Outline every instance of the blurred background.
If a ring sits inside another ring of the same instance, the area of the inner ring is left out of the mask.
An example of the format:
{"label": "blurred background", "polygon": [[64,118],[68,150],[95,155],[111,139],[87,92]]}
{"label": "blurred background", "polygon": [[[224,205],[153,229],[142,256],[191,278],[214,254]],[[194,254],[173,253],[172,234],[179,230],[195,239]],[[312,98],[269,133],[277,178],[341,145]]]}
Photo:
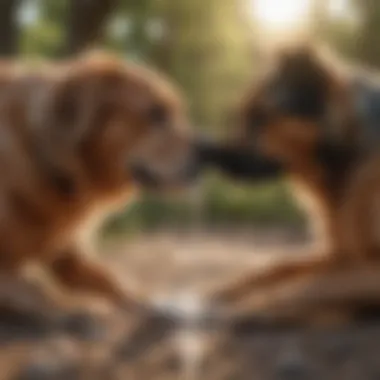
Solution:
{"label": "blurred background", "polygon": [[[179,85],[188,100],[192,119],[197,129],[222,139],[228,133],[235,104],[247,86],[260,72],[265,63],[265,51],[288,39],[306,37],[326,44],[343,57],[375,68],[380,66],[380,0],[0,0],[0,57],[21,59],[37,66],[41,60],[72,56],[90,47],[109,49],[123,58],[150,65],[164,73]],[[23,329],[19,320],[0,316],[0,343],[19,334],[25,344],[3,345],[0,349],[0,380],[73,379],[206,379],[210,380],[237,379],[380,379],[379,356],[380,327],[320,333],[304,333],[302,329],[290,333],[277,330],[262,333],[245,330],[234,339],[219,342],[214,336],[199,339],[192,331],[176,342],[164,327],[142,324],[143,336],[132,339],[129,347],[129,333],[134,330],[127,325],[126,316],[113,313],[106,318],[110,332],[92,344],[91,325],[85,318],[67,329],[75,332],[74,337],[47,333],[44,320],[30,329],[30,317]],[[204,178],[200,188],[180,199],[163,199],[146,196],[109,221],[104,230],[104,243],[111,242],[105,260],[120,278],[160,295],[175,295],[173,303],[185,306],[193,301],[186,296],[201,294],[203,290],[255,269],[267,252],[262,246],[270,241],[275,254],[288,248],[293,254],[295,246],[305,242],[305,218],[292,201],[283,181],[252,186],[231,182],[210,171]],[[290,243],[282,233],[289,229],[296,232]],[[135,345],[140,352],[136,360],[127,348]],[[202,377],[198,374],[205,357],[206,369]],[[43,337],[40,341],[24,340],[31,336]]]}
{"label": "blurred background", "polygon": [[[262,64],[262,51],[284,39],[306,35],[310,38],[326,43],[345,56],[376,67],[380,64],[380,2],[375,0],[0,0],[0,55],[5,56],[20,56],[34,64],[44,58],[59,58],[75,54],[86,48],[94,46],[109,49],[128,59],[149,64],[165,73],[182,88],[189,101],[192,119],[199,129],[223,137],[229,127],[228,122],[233,111],[233,106],[249,81],[259,72]],[[272,183],[252,188],[229,183],[213,172],[204,179],[203,190],[202,223],[210,227],[229,226],[274,225],[303,226],[303,220],[282,183]],[[178,200],[169,202],[146,197],[110,223],[107,232],[131,232],[168,227],[185,228],[192,219],[192,203]]]}

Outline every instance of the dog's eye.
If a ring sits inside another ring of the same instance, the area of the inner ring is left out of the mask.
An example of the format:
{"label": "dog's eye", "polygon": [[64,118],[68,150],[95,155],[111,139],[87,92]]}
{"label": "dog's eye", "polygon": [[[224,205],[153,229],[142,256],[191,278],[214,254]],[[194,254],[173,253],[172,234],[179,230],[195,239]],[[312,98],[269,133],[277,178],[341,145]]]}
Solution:
{"label": "dog's eye", "polygon": [[167,111],[165,107],[157,104],[158,105],[153,105],[148,111],[147,115],[149,122],[150,123],[156,125],[165,125],[168,121],[169,116]]}

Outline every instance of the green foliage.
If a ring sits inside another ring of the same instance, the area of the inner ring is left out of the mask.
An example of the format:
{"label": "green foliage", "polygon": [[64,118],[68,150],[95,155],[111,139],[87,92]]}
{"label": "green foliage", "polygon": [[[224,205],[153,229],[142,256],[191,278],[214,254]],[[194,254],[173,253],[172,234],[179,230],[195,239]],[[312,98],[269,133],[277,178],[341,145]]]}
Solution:
{"label": "green foliage", "polygon": [[[196,200],[186,193],[181,200],[168,200],[146,197],[136,204],[129,206],[127,210],[109,222],[105,231],[117,233],[128,231],[155,229],[161,227],[174,227],[178,228],[189,227],[199,223],[206,226],[260,225],[274,225],[286,224],[296,226],[301,225],[304,221],[303,215],[293,202],[283,182],[274,182],[257,186],[238,185],[214,176],[209,176],[202,187],[202,200]],[[200,209],[201,216],[197,215]]]}
{"label": "green foliage", "polygon": [[379,31],[380,19],[380,5],[379,1],[373,0],[352,0],[352,2],[354,9],[358,15],[359,23],[356,37],[355,54],[364,62],[375,67],[380,67],[380,35]]}
{"label": "green foliage", "polygon": [[161,2],[161,16],[165,21],[165,28],[170,35],[163,39],[156,47],[156,63],[178,81],[188,96],[195,121],[201,125],[214,126],[222,126],[225,121],[225,112],[231,105],[245,80],[252,70],[252,63],[248,56],[250,51],[248,31],[239,14],[238,1],[224,0],[208,0],[205,4],[204,0],[180,0],[174,1],[166,0]]}
{"label": "green foliage", "polygon": [[156,1],[148,0],[119,0],[119,8],[112,14],[108,24],[106,40],[108,47],[124,52],[126,56],[135,59],[148,62],[153,64],[151,57],[154,44],[154,36],[153,39],[149,28],[157,19],[157,11]]}
{"label": "green foliage", "polygon": [[21,52],[27,57],[55,57],[59,52],[60,41],[63,41],[62,30],[57,24],[49,21],[39,23],[35,23],[27,27],[24,33],[22,34],[20,43],[21,45]]}
{"label": "green foliage", "polygon": [[68,1],[64,0],[29,0],[21,3],[25,12],[33,14],[35,16],[23,26],[20,39],[20,50],[21,54],[28,58],[45,57],[54,57],[58,55],[63,45],[64,39],[64,34],[65,18],[68,11]]}

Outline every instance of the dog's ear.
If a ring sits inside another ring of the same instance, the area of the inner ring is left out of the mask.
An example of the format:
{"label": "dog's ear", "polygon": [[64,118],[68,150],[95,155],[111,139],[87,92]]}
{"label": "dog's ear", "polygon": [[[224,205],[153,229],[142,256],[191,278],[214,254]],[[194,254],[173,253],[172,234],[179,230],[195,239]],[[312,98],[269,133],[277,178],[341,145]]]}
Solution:
{"label": "dog's ear", "polygon": [[74,145],[81,141],[92,124],[95,121],[100,108],[102,96],[99,92],[99,84],[84,75],[72,75],[68,74],[56,82],[48,92],[47,106],[46,113],[44,118],[45,124],[51,134],[63,143],[66,142]]}
{"label": "dog's ear", "polygon": [[351,91],[348,87],[349,80],[347,74],[347,69],[337,55],[330,50],[327,46],[319,45],[318,49],[310,47],[303,50],[304,66],[307,60],[320,69],[315,71],[314,75],[319,72],[325,72],[328,79],[328,98],[323,117],[325,122],[325,133],[327,137],[333,140],[350,144],[355,143],[357,138],[358,130],[357,119],[354,110],[354,106]]}
{"label": "dog's ear", "polygon": [[281,53],[280,64],[288,77],[295,78],[296,81],[313,83],[326,89],[326,92],[322,115],[322,120],[323,132],[326,138],[342,142],[342,141],[352,143],[357,136],[357,124],[351,92],[347,85],[348,81],[346,73],[346,69],[336,56],[325,46],[318,46],[306,44],[300,46],[295,50],[286,50]]}
{"label": "dog's ear", "polygon": [[352,96],[351,91],[347,86],[347,82],[344,77],[340,77],[336,75],[331,79],[330,97],[324,117],[325,127],[325,133],[327,138],[340,142],[344,142],[345,144],[354,145],[358,143],[359,132],[357,114],[356,116],[355,109],[354,100]]}
{"label": "dog's ear", "polygon": [[93,131],[96,126],[107,123],[106,119],[110,117],[113,111],[125,97],[125,93],[121,93],[121,89],[125,89],[124,82],[125,76],[121,65],[111,58],[107,60],[103,59],[86,58],[67,64],[58,72],[48,82],[35,97],[33,104],[34,122],[43,132],[49,134],[50,138],[63,144],[75,145],[84,139],[89,131]]}

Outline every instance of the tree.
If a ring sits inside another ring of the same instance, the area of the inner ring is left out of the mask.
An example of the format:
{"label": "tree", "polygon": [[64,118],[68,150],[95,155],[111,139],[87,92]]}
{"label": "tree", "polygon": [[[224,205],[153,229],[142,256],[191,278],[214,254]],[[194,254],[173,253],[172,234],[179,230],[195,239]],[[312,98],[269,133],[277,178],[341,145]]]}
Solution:
{"label": "tree", "polygon": [[353,0],[353,4],[358,14],[360,21],[359,27],[357,32],[356,45],[356,53],[359,58],[366,63],[375,67],[380,67],[380,2],[376,0]]}
{"label": "tree", "polygon": [[16,16],[17,16],[17,12],[21,3],[21,0],[1,0],[0,3],[0,56],[11,56],[15,54],[18,50],[19,27]]}
{"label": "tree", "polygon": [[250,73],[253,65],[250,58],[250,44],[248,31],[240,12],[238,0],[180,0],[174,1],[166,0],[161,2],[161,7],[157,12],[163,22],[163,32],[161,38],[156,44],[154,58],[156,64],[171,75],[183,88],[190,102],[194,119],[202,125],[219,126],[224,123],[226,115],[224,111],[229,108],[240,89],[242,84]]}
{"label": "tree", "polygon": [[67,35],[65,52],[69,54],[74,54],[101,40],[104,36],[104,30],[107,19],[111,12],[118,5],[118,0],[70,0],[68,11]]}

